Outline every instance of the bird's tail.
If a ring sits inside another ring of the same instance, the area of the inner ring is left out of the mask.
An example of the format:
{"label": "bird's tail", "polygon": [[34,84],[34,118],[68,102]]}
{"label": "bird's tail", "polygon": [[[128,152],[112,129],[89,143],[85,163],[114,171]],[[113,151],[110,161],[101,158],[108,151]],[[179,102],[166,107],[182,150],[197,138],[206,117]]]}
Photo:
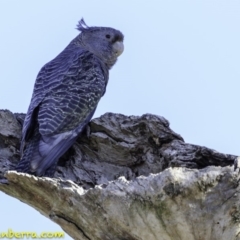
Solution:
{"label": "bird's tail", "polygon": [[58,160],[73,144],[76,141],[77,135],[71,138],[65,138],[66,135],[71,135],[71,131],[61,134],[50,137],[42,137],[39,133],[32,138],[27,144],[22,157],[18,165],[15,170],[19,172],[29,173],[38,176],[46,176],[51,177],[54,175],[57,165]]}
{"label": "bird's tail", "polygon": [[26,144],[26,147],[20,160],[20,161],[15,169],[15,170],[19,172],[28,173],[32,174],[31,169],[30,163],[34,152],[36,151],[40,138],[40,134],[36,135]]}

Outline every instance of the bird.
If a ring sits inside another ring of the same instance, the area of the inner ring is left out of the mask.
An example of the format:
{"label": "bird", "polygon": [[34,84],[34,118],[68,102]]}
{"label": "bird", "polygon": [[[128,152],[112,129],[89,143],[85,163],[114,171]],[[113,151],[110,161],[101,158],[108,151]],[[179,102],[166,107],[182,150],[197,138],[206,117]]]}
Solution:
{"label": "bird", "polygon": [[21,158],[15,170],[18,172],[26,173],[40,177],[53,177],[56,169],[59,158],[72,146],[93,116],[96,109],[101,98],[105,93],[109,78],[109,71],[117,61],[118,57],[124,52],[124,36],[121,31],[108,27],[89,27],[82,18],[78,23],[76,28],[80,32],[59,55],[42,67],[38,74],[36,79],[30,104],[23,124],[20,151]]}

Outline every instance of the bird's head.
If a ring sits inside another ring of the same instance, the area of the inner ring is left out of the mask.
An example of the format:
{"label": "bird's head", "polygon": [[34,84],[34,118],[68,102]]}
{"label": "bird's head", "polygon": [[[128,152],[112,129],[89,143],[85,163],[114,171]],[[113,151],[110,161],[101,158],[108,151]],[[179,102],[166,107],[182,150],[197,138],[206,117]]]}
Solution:
{"label": "bird's head", "polygon": [[119,31],[115,29],[107,27],[88,27],[82,18],[77,25],[77,29],[81,32],[79,36],[81,40],[81,45],[89,51],[93,53],[97,56],[110,68],[114,65],[117,60],[118,56],[121,55],[124,50],[123,40],[124,38],[123,34]]}

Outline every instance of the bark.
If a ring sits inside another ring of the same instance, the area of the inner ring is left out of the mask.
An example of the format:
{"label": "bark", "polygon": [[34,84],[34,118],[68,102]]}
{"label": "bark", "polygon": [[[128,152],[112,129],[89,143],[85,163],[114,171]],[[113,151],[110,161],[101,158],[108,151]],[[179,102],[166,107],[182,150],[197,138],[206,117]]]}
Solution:
{"label": "bark", "polygon": [[9,170],[13,170],[19,160],[19,145],[21,134],[21,124],[24,118],[25,114],[13,114],[6,110],[1,110],[0,117],[0,190],[28,204],[61,226],[73,239],[118,240],[193,239],[240,239],[240,219],[239,182],[238,173],[234,171],[232,166],[237,157],[229,154],[223,154],[208,148],[185,143],[182,137],[170,129],[168,121],[162,117],[148,114],[139,117],[108,113],[90,122],[86,132],[80,136],[76,144],[60,159],[54,178],[41,178]]}

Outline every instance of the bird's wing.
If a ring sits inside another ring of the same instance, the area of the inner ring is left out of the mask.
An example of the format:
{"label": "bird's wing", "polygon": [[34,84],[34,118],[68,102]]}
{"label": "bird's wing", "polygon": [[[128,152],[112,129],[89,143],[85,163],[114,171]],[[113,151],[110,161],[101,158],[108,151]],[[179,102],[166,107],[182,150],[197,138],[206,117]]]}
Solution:
{"label": "bird's wing", "polygon": [[48,92],[52,90],[52,88],[61,84],[61,76],[68,72],[68,69],[72,64],[82,53],[81,51],[72,52],[71,49],[66,49],[62,52],[54,59],[48,63],[44,65],[38,74],[36,79],[32,96],[31,101],[24,122],[22,131],[21,154],[22,155],[25,142],[32,136],[37,124],[37,117],[39,108],[39,104],[41,103]]}
{"label": "bird's wing", "polygon": [[46,94],[43,100],[40,104],[38,114],[39,132],[41,136],[38,147],[38,151],[35,151],[32,157],[31,164],[31,170],[39,176],[44,175],[47,170],[54,166],[59,157],[63,155],[75,141],[77,137],[92,117],[99,101],[105,91],[107,81],[104,76],[101,66],[95,57],[91,54],[85,54],[78,58],[63,77],[60,84],[56,86]]}
{"label": "bird's wing", "polygon": [[42,136],[38,144],[38,151],[34,151],[32,156],[30,166],[31,164],[31,171],[36,173],[37,177],[38,176],[46,175],[46,170],[48,176],[52,176],[55,172],[56,164],[58,160],[73,144],[76,140],[79,134],[90,120],[95,112],[95,108],[94,110],[90,112],[83,122],[80,123],[79,126],[74,129],[67,132],[56,134],[58,135],[48,136]]}
{"label": "bird's wing", "polygon": [[81,55],[72,65],[64,75],[61,80],[61,83],[53,88],[46,94],[40,105],[38,115],[39,129],[40,133],[45,136],[58,134],[64,132],[74,129],[82,122],[86,119],[90,112],[94,110],[97,104],[105,91],[107,79],[105,79],[100,63],[91,53],[86,53],[88,54]]}
{"label": "bird's wing", "polygon": [[37,124],[39,127],[40,135],[54,135],[68,131],[78,126],[78,124],[88,117],[88,114],[96,108],[96,105],[106,88],[107,77],[103,72],[101,64],[91,53],[77,49],[65,49],[61,54],[42,68],[37,77],[31,102],[24,122],[23,129],[21,149],[23,152],[24,142],[30,138]]}
{"label": "bird's wing", "polygon": [[[67,53],[65,60],[61,55],[43,67],[38,76],[35,84],[34,91],[29,109],[24,123],[23,134],[23,144],[26,139],[28,141],[27,145],[31,147],[31,141],[34,142],[34,146],[32,146],[31,155],[25,156],[25,152],[21,161],[18,169],[25,169],[26,165],[30,163],[30,172],[34,172],[39,176],[44,175],[47,170],[51,169],[62,154],[64,154],[74,142],[79,134],[92,117],[99,101],[105,91],[108,78],[104,71],[104,67],[98,59],[92,54],[88,52],[83,52],[77,55],[73,51],[71,59],[67,59]],[[35,141],[35,137],[36,129],[38,129],[36,137],[39,139]]]}

